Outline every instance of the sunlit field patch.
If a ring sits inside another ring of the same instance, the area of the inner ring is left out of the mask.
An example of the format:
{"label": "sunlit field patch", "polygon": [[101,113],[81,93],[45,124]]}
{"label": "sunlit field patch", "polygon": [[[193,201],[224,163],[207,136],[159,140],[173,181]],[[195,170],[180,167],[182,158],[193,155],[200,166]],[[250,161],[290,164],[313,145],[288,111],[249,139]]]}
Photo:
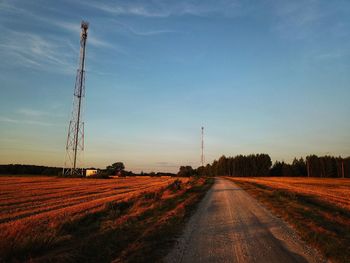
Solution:
{"label": "sunlit field patch", "polygon": [[350,256],[350,179],[336,178],[285,178],[281,177],[249,178],[238,178],[226,177],[236,183],[261,202],[274,213],[282,218],[293,226],[304,240],[318,248],[325,256],[336,262],[350,262]]}
{"label": "sunlit field patch", "polygon": [[[42,177],[0,177],[0,224],[15,222],[17,223],[28,221],[36,221],[44,218],[45,220],[56,219],[61,216],[77,216],[84,213],[101,208],[107,202],[126,198],[145,190],[154,190],[168,184],[173,179],[169,177],[147,177],[125,178],[106,180],[90,179],[92,180],[81,179]],[[185,181],[188,179],[180,179]]]}
{"label": "sunlit field patch", "polygon": [[[198,202],[207,184],[204,179],[173,178],[169,177],[135,177],[105,180],[91,179],[64,179],[45,177],[28,178],[24,177],[0,177],[0,202],[1,208],[0,239],[1,255],[7,260],[23,260],[44,261],[56,258],[62,262],[79,260],[92,262],[96,260],[103,262],[120,257],[122,258],[131,253],[136,256],[143,249],[152,248],[152,244],[147,241],[149,236],[158,235],[160,230],[168,233],[170,237],[177,225],[183,221],[188,207]],[[149,252],[147,256],[158,257]],[[177,217],[178,222],[172,220]]]}

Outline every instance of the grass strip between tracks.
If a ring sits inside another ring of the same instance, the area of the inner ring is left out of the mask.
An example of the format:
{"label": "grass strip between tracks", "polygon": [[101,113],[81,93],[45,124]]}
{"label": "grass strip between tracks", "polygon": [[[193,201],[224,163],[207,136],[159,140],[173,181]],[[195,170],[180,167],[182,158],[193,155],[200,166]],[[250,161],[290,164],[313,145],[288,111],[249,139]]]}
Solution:
{"label": "grass strip between tracks", "polygon": [[276,189],[270,186],[267,186],[262,183],[244,181],[241,177],[238,181],[237,179],[225,177],[234,182],[254,197],[275,214],[280,217],[293,226],[303,240],[320,250],[325,256],[335,262],[350,262],[350,211],[346,209],[331,204],[326,201],[311,195],[306,195],[283,189]]}

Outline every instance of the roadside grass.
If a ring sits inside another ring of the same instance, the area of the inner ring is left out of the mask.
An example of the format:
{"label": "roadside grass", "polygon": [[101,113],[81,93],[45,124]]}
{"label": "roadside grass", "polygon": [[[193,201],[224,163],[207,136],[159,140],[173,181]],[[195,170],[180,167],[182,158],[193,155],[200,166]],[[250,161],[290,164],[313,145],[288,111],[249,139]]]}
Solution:
{"label": "roadside grass", "polygon": [[274,213],[285,220],[294,227],[303,240],[319,249],[326,257],[334,262],[342,262],[340,263],[350,262],[350,211],[344,208],[342,208],[314,196],[302,194],[286,190],[277,189],[255,182],[248,182],[241,179],[237,180],[227,177],[253,196]]}
{"label": "roadside grass", "polygon": [[30,233],[24,237],[11,237],[22,242],[0,242],[0,262],[16,262],[20,261],[43,262],[156,262],[161,260],[172,246],[189,216],[203,196],[213,183],[213,178],[193,178],[186,183],[176,180],[160,190],[152,192],[144,192],[137,196],[122,201],[106,203],[102,210],[88,213],[78,218],[70,217],[61,222],[50,231],[42,231]]}

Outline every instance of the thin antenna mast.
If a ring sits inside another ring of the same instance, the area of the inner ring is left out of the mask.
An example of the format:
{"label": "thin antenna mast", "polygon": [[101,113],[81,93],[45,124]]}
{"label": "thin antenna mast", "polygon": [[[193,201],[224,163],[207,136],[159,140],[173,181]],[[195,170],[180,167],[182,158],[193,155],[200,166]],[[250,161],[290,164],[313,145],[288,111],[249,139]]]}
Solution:
{"label": "thin antenna mast", "polygon": [[83,175],[83,167],[78,168],[79,164],[81,166],[80,154],[84,149],[84,123],[82,119],[83,111],[83,99],[85,96],[85,52],[87,36],[87,33],[89,25],[87,22],[83,21],[81,23],[80,52],[79,67],[77,71],[76,81],[75,85],[73,101],[73,105],[72,116],[69,124],[67,140],[66,145],[66,155],[64,167],[63,172],[64,175],[77,176]]}
{"label": "thin antenna mast", "polygon": [[205,162],[204,151],[204,128],[202,125],[201,130],[201,164],[203,167]]}

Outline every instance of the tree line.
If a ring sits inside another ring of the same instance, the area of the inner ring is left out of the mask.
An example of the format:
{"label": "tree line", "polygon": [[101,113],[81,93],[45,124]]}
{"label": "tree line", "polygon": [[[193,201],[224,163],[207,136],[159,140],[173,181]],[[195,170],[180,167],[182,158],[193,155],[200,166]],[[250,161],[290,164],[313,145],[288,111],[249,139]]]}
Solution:
{"label": "tree line", "polygon": [[7,164],[5,165],[0,165],[0,174],[24,175],[45,175],[54,176],[61,175],[62,173],[62,168],[58,167],[52,167],[33,165],[12,164]]}
{"label": "tree line", "polygon": [[345,177],[350,178],[350,157],[345,158],[330,156],[324,156],[308,155],[305,159],[301,158],[299,159],[295,158],[291,164],[283,162],[276,162],[272,167],[270,172],[271,176],[299,176],[306,177],[304,176],[315,177],[340,178]]}
{"label": "tree line", "polygon": [[124,177],[127,176],[149,176],[153,177],[168,176],[173,176],[177,175],[173,173],[161,172],[149,172],[149,173],[141,171],[139,174],[131,171],[127,171],[125,170],[125,166],[123,162],[116,162],[106,167],[106,169],[97,169],[99,170],[98,175],[104,175],[111,176],[115,175]]}
{"label": "tree line", "polygon": [[[0,165],[0,175],[34,175],[57,176],[63,176],[62,171],[63,173],[63,167],[51,167],[34,165],[12,164],[6,164],[4,165]],[[168,176],[177,176],[173,173],[161,172],[151,172],[147,173],[142,171],[141,173],[135,173],[131,171],[126,171],[125,166],[123,162],[116,162],[110,165],[109,165],[104,169],[97,169],[93,167],[86,169],[98,170],[98,173],[92,178],[108,178],[115,175],[124,177],[129,176],[149,176],[153,177]]]}
{"label": "tree line", "polygon": [[177,176],[189,176],[193,175],[204,176],[231,176],[246,177],[269,176],[304,177],[308,176],[313,177],[329,177],[338,178],[345,177],[350,178],[350,157],[345,158],[329,156],[322,156],[310,155],[305,158],[295,158],[290,164],[283,161],[276,161],[273,165],[269,154],[251,154],[249,155],[238,155],[234,157],[230,157],[222,156],[211,164],[194,169],[190,166],[181,166]]}
{"label": "tree line", "polygon": [[242,177],[257,176],[269,176],[272,163],[270,156],[267,154],[251,154],[249,155],[238,155],[234,157],[227,157],[223,155],[218,160],[214,160],[212,164],[207,164],[204,168],[204,166],[199,167],[194,171],[197,175],[202,176],[220,176],[224,175],[229,176],[238,176]]}
{"label": "tree line", "polygon": [[[251,154],[249,155],[238,155],[234,157],[230,157],[222,156],[211,164],[194,169],[190,166],[181,166],[176,176],[191,176],[195,175],[202,176],[237,176],[241,177],[260,176],[273,176],[304,177],[308,176],[313,177],[322,177],[339,178],[343,177],[350,178],[350,157],[345,158],[330,156],[324,156],[310,155],[305,158],[295,158],[290,164],[283,161],[276,161],[273,165],[269,154]],[[51,175],[53,176],[62,175],[62,168],[58,167],[52,167],[32,165],[10,164],[5,165],[0,165],[0,174],[29,175]],[[136,174],[130,171],[125,171],[125,165],[121,162],[117,162],[101,170],[100,169],[99,174],[110,176],[110,175],[133,176],[139,175],[148,176],[175,176],[171,173],[157,173],[153,172]]]}

